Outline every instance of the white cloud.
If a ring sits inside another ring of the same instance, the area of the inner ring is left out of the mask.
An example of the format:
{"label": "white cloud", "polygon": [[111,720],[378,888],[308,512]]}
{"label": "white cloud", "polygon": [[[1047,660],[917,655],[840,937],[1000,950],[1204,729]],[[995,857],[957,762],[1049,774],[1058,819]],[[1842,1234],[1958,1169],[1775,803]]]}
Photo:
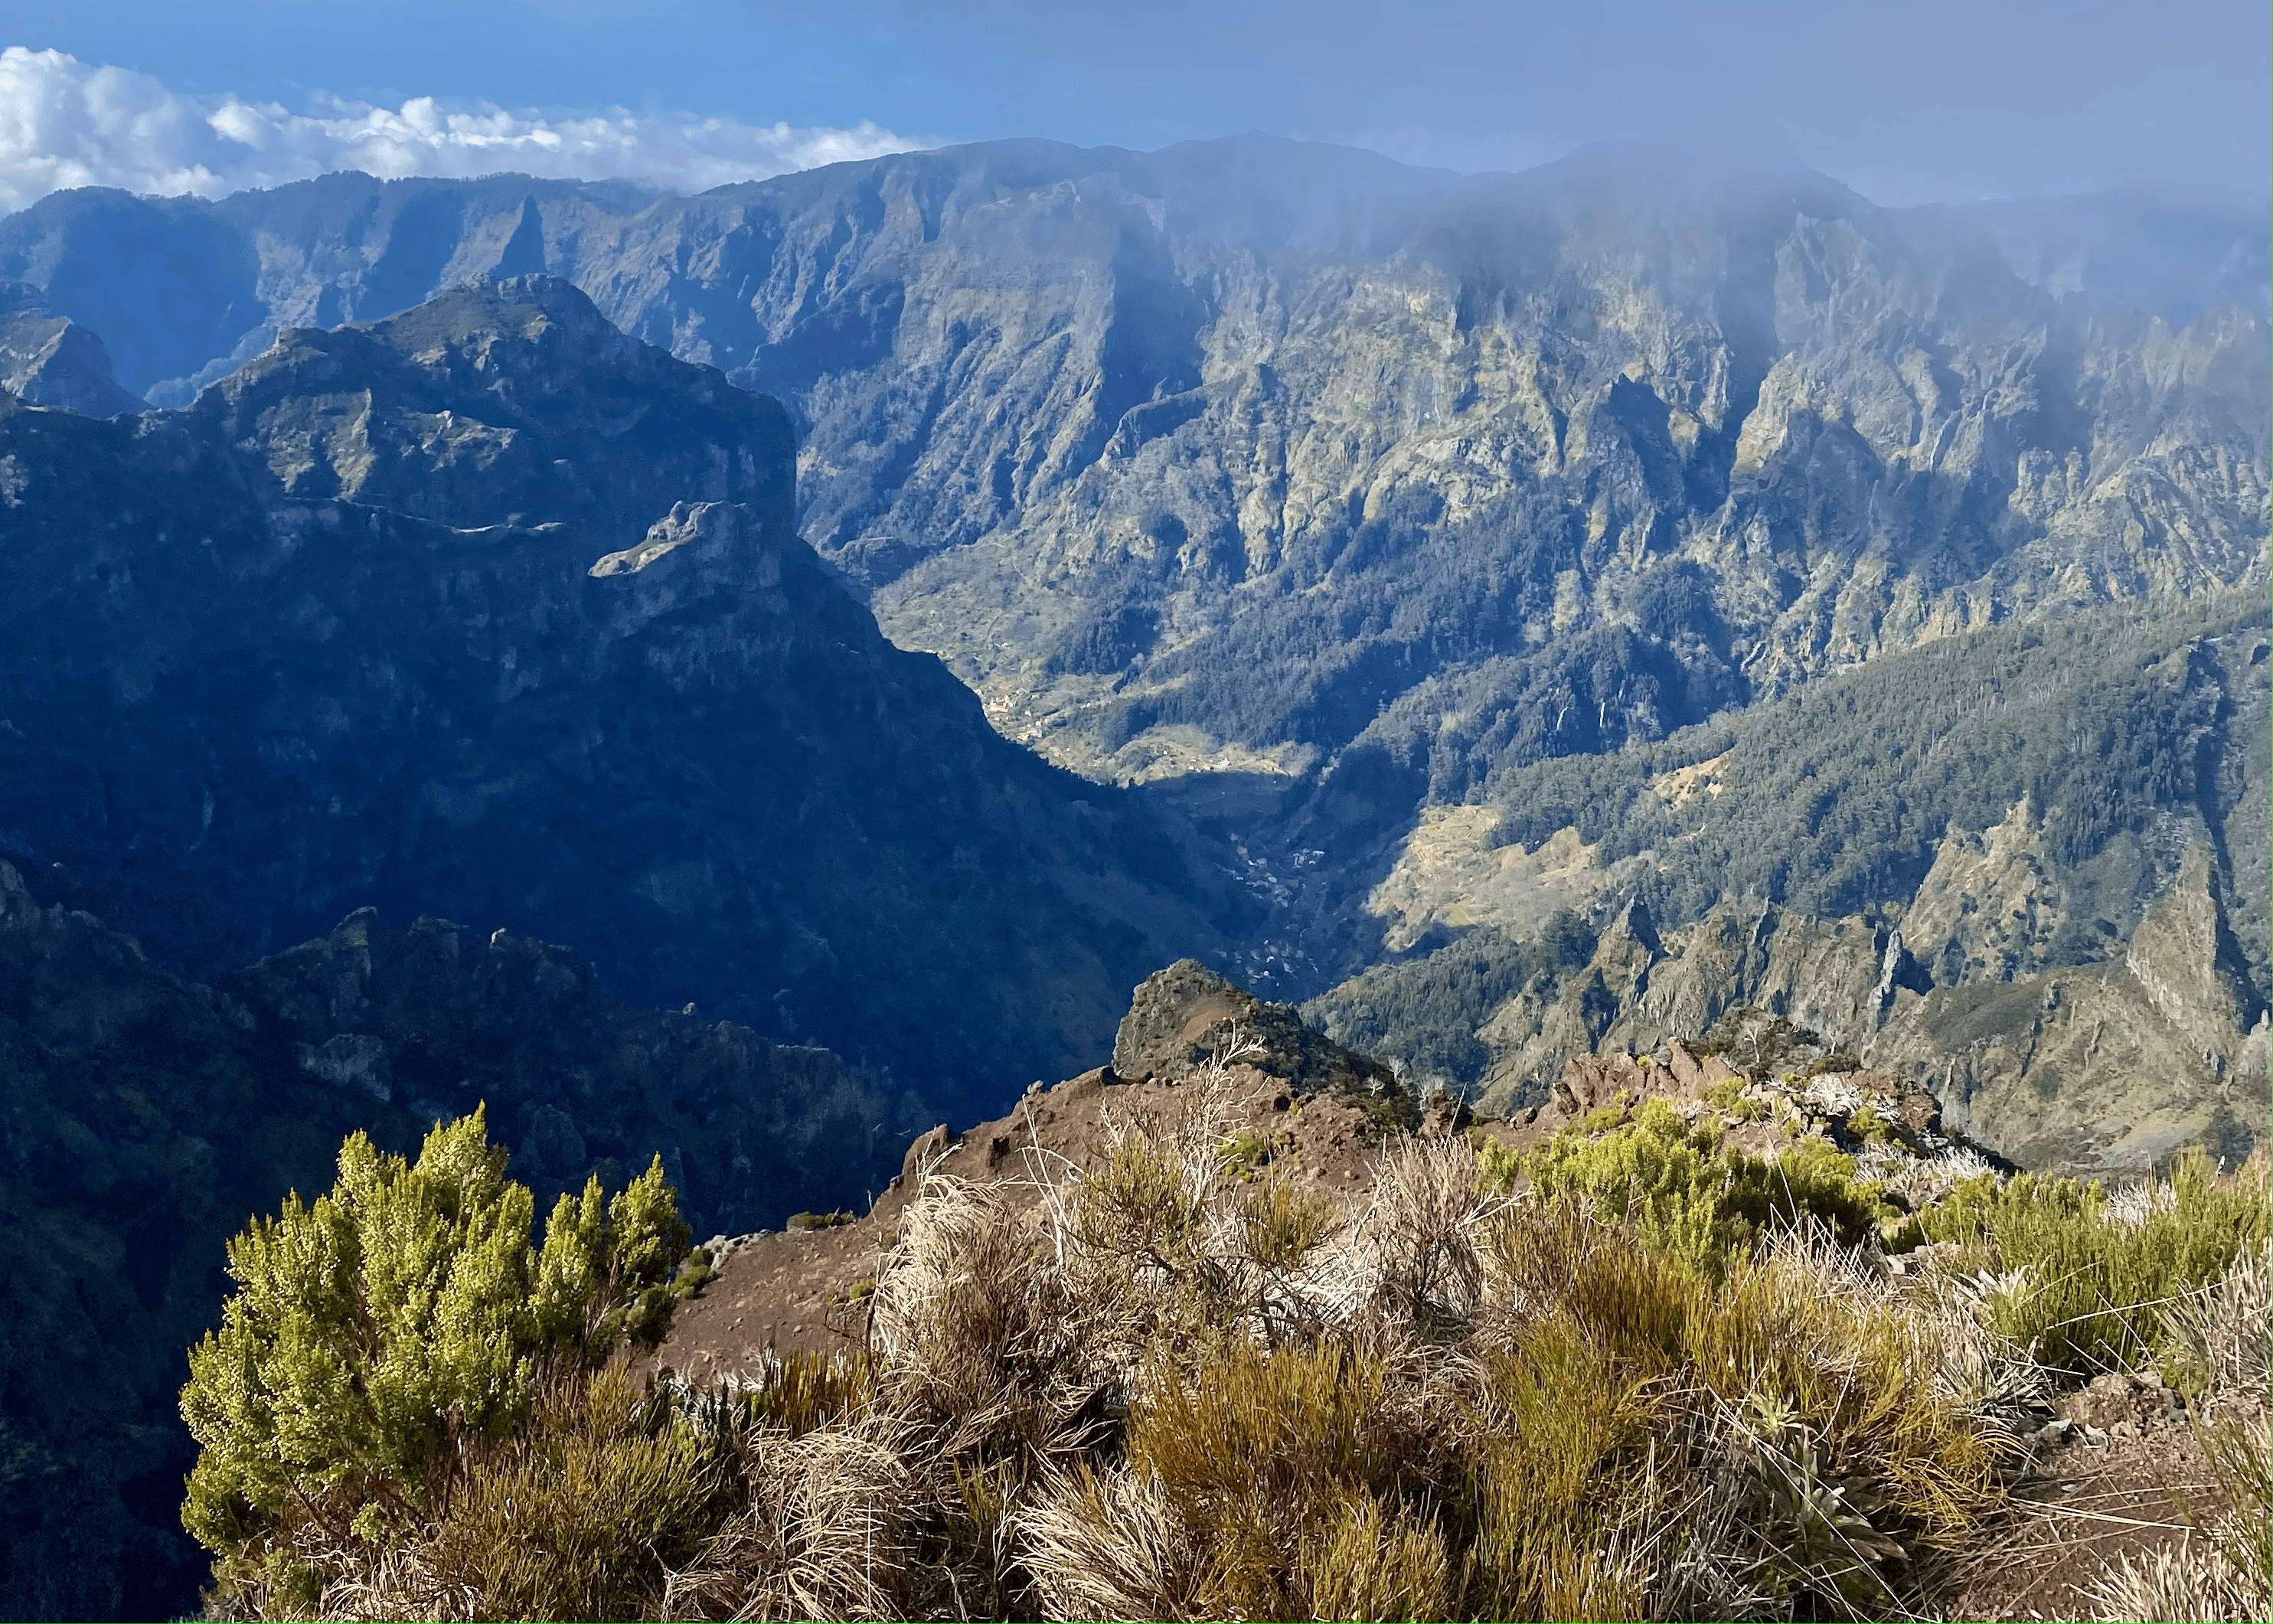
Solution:
{"label": "white cloud", "polygon": [[852,129],[745,124],[730,119],[641,116],[621,111],[566,117],[509,111],[488,102],[446,106],[424,96],[391,108],[329,99],[302,113],[275,104],[179,94],[154,76],[111,66],[91,66],[59,50],[0,49],[0,213],[20,208],[56,189],[105,184],[140,193],[220,195],[284,184],[338,169],[360,169],[385,178],[415,176],[468,177],[510,170],[557,178],[633,178],[684,192],[913,148],[918,143],[866,121]]}

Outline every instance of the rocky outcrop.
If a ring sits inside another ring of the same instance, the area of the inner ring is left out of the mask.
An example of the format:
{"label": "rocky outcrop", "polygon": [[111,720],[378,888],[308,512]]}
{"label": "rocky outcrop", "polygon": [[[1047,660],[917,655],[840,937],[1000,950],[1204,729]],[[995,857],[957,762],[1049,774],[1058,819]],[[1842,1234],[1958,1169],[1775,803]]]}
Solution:
{"label": "rocky outcrop", "polygon": [[1652,1052],[1676,1036],[1709,1031],[1730,1009],[1759,1007],[1803,1026],[1859,1040],[1874,1021],[1888,938],[1862,920],[1822,921],[1764,903],[1716,906],[1694,926],[1662,934],[1646,924],[1647,911],[1632,903],[1599,932],[1591,960],[1572,971],[1538,978],[1498,1009],[1479,1034],[1494,1051],[1478,1101],[1491,1110],[1536,1103],[1572,1057],[1607,1048]]}
{"label": "rocky outcrop", "polygon": [[1649,1054],[1749,1009],[1820,1032],[1861,1062],[1946,1098],[1953,1123],[2015,1162],[2035,1169],[2104,1174],[2135,1173],[2195,1144],[2235,1164],[2264,1139],[2268,1101],[2261,1026],[2244,1030],[2244,1004],[2209,883],[2209,849],[2197,844],[2167,894],[2149,907],[2125,959],[1934,986],[1885,968],[1902,962],[1898,933],[1858,916],[1827,921],[1764,906],[1715,910],[1700,922],[1647,946],[1621,917],[1602,930],[1589,963],[1532,981],[1479,1029],[1493,1056],[1478,1096],[1482,1109],[1505,1110],[1548,1102],[1573,1058],[1605,1048]]}
{"label": "rocky outcrop", "polygon": [[1129,1082],[1177,1081],[1212,1060],[1247,1068],[1298,1092],[1325,1094],[1369,1107],[1407,1127],[1418,1121],[1418,1103],[1386,1064],[1339,1045],[1309,1026],[1288,1006],[1267,1003],[1194,960],[1183,959],[1153,974],[1137,987],[1115,1036],[1111,1069],[1113,1079]]}
{"label": "rocky outcrop", "polygon": [[1478,1029],[1493,1056],[1477,1094],[1482,1109],[1504,1111],[1545,1103],[1574,1057],[1608,1048],[1647,1055],[1749,1009],[1824,1034],[1850,1056],[1947,1099],[1954,1123],[2017,1163],[2037,1169],[2109,1174],[2139,1171],[2197,1143],[2237,1164],[2265,1137],[2267,1086],[2262,1052],[2244,1024],[2247,1004],[2210,889],[2208,846],[2196,844],[2165,895],[2149,906],[2124,959],[1935,985],[1913,974],[1897,931],[1859,916],[1825,921],[1765,905],[1716,908],[1698,924],[1645,943],[1623,914],[1601,930],[1590,961],[1534,978]]}
{"label": "rocky outcrop", "polygon": [[2040,818],[2024,799],[1998,824],[1977,834],[1952,830],[1903,918],[1904,947],[1937,984],[1952,985],[1969,981],[2007,981],[2045,968],[2067,917],[2066,899],[2044,839]]}
{"label": "rocky outcrop", "polygon": [[2131,938],[2123,963],[2149,1003],[2173,1025],[2195,1025],[2202,1034],[2202,1056],[2221,1071],[2236,1056],[2245,1011],[2259,1002],[2235,973],[2235,951],[2212,885],[2213,853],[2206,840],[2191,843],[2174,885],[2147,913]]}
{"label": "rocky outcrop", "polygon": [[1544,1100],[1486,1130],[1519,1146],[1535,1143],[1568,1129],[1587,1133],[1624,1120],[1647,1099],[1671,1099],[1694,1121],[1711,1121],[1737,1147],[1774,1155],[1797,1138],[1813,1137],[1862,1158],[1866,1176],[1901,1184],[1947,1184],[1951,1178],[1986,1170],[2014,1171],[2015,1166],[1945,1118],[1941,1101],[1933,1092],[1884,1070],[1862,1068],[1855,1056],[1809,1029],[1767,1011],[1739,1006],[1727,1011],[1709,1032],[1667,1040],[1655,1056],[1616,1050],[1571,1056]]}
{"label": "rocky outcrop", "polygon": [[116,425],[0,403],[0,454],[11,471],[7,592],[0,611],[0,831],[98,883],[156,952],[196,966],[230,962],[314,935],[359,906],[399,921],[439,913],[583,947],[624,996],[657,1007],[696,1004],[780,1041],[822,1041],[916,1080],[940,1110],[1091,1061],[1145,966],[1219,941],[1210,891],[1128,795],[1080,783],[998,737],[975,699],[930,657],[901,652],[795,532],[791,432],[779,406],[620,334],[566,284],[538,276],[466,288],[377,327],[291,334],[187,410]]}
{"label": "rocky outcrop", "polygon": [[[1647,1052],[1742,1005],[1777,1011],[1949,1096],[1953,1116],[2029,1165],[2119,1172],[2200,1142],[2232,1159],[2260,1137],[2263,1086],[2247,1037],[2263,1009],[2264,626],[2262,604],[2235,598],[2139,613],[2104,612],[1949,639],[1938,648],[1883,659],[1656,747],[1583,762],[1542,763],[1501,778],[1490,802],[1422,818],[1375,893],[1410,940],[1467,926],[1467,940],[1372,969],[1305,1007],[1338,1040],[1433,1068],[1501,1109],[1541,1101],[1571,1056],[1612,1046]],[[1632,908],[1638,893],[1648,898],[1648,930]]]}
{"label": "rocky outcrop", "polygon": [[48,312],[37,289],[23,283],[0,283],[0,387],[32,404],[104,418],[146,410],[147,403],[117,385],[103,340],[91,329]]}
{"label": "rocky outcrop", "polygon": [[1900,1002],[1866,1051],[1878,1062],[1930,1078],[1937,1066],[1954,1116],[2023,1164],[2114,1172],[2146,1168],[2194,1144],[2235,1165],[2266,1140],[2269,1085],[2251,1034],[2263,1026],[2263,1001],[2247,989],[2212,885],[2209,843],[2193,842],[2165,892],[2148,906],[2120,961],[2059,968],[2000,983],[1963,982]]}

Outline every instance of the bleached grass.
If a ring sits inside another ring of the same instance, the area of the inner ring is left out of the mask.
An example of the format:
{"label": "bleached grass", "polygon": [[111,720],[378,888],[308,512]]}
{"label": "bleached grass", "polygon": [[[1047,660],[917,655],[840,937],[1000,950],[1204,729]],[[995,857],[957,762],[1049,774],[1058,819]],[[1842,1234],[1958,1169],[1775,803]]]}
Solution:
{"label": "bleached grass", "polygon": [[[2151,1237],[2178,1220],[2150,1197],[2142,1226],[2105,1218],[2081,1195],[1973,1191],[1967,1230],[1918,1273],[1895,1274],[1872,1234],[1795,1197],[1706,1256],[1654,1235],[1601,1178],[1518,1197],[1464,1139],[1401,1137],[1382,1149],[1369,1196],[1347,1211],[1242,1148],[1240,1072],[1229,1060],[1202,1070],[1161,1109],[1112,1111],[1099,1160],[1086,1171],[1028,1144],[1011,1183],[925,1177],[877,1278],[866,1351],[769,1361],[731,1391],[633,1393],[615,1372],[547,1400],[533,1435],[469,1452],[384,1550],[310,1517],[274,1553],[273,1582],[240,1598],[259,1616],[382,1617],[1632,1619],[1917,1616],[1921,1574],[1966,1545],[2001,1506],[2022,1418],[2041,1411],[2048,1374],[2006,1326],[2040,1298],[2057,1225]],[[2232,1267],[2158,1309],[2199,1369],[2208,1451],[2226,1490],[2185,1551],[2109,1572],[2101,1600],[2113,1616],[2204,1616],[2262,1588],[2266,1275],[2262,1233]],[[2223,1214],[2234,1205],[2224,1182],[2185,1199]]]}

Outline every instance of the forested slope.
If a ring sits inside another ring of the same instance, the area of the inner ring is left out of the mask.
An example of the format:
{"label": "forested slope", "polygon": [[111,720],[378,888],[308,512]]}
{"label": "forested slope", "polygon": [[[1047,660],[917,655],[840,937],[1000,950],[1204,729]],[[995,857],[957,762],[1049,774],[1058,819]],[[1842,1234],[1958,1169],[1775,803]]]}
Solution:
{"label": "forested slope", "polygon": [[[1755,1003],[1819,1026],[1872,1060],[1947,1083],[1958,1111],[1977,1093],[1987,1138],[2060,1164],[2151,1159],[2187,1133],[2145,1124],[2164,1110],[2240,1144],[2262,1132],[2265,1049],[2267,771],[2265,605],[2254,594],[2182,605],[2115,610],[1993,628],[1884,659],[1654,744],[1503,771],[1479,799],[1410,836],[1370,905],[1422,956],[1369,971],[1308,1006],[1335,1036],[1504,1101],[1526,1097],[1569,1053],[1702,1031],[1732,1006]],[[2133,1132],[2083,1124],[2088,1100]]]}

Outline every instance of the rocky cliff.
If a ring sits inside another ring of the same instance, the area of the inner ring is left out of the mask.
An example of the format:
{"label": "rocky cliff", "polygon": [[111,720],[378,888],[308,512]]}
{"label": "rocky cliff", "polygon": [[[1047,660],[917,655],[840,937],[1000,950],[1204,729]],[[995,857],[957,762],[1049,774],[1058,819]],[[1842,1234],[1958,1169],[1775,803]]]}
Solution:
{"label": "rocky cliff", "polygon": [[[282,327],[385,314],[468,274],[544,269],[575,281],[622,329],[782,398],[799,428],[804,537],[865,589],[896,642],[938,652],[984,695],[1000,728],[1096,777],[1140,778],[1228,765],[1291,774],[1337,762],[1346,793],[1395,763],[1384,816],[1449,798],[1506,759],[1617,747],[1840,665],[2020,613],[2237,583],[2264,560],[2266,377],[2262,259],[2236,269],[2231,235],[2160,219],[2149,250],[2139,209],[1888,210],[1806,171],[1736,171],[1669,147],[1601,148],[1521,176],[1451,177],[1337,149],[1248,138],[1144,154],[1018,141],[876,159],[677,199],[520,178],[386,184],[349,176],[207,204],[64,193],[0,224],[0,267],[112,342],[129,386],[170,402],[260,350]],[[126,244],[164,244],[163,264],[122,265]]]}
{"label": "rocky cliff", "polygon": [[942,1100],[1078,1066],[1107,1041],[1127,988],[1156,963],[1218,937],[1184,859],[1124,793],[1084,784],[997,737],[971,695],[929,657],[900,652],[794,532],[791,429],[778,406],[617,332],[573,288],[540,276],[466,289],[375,327],[292,333],[184,410],[110,424],[0,402],[9,591],[0,612],[0,825],[18,848],[81,872],[158,953],[202,966],[299,941],[360,906],[397,921],[436,912],[575,944],[633,1001],[731,1016],[780,1041],[825,1041]]}
{"label": "rocky cliff", "polygon": [[1489,801],[1437,817],[1409,837],[1369,904],[1414,957],[1369,971],[1305,1007],[1332,1035],[1444,1076],[1500,1108],[1536,1101],[1571,1056],[1606,1046],[1649,1053],[1746,1007],[1812,1026],[1868,1064],[1945,1094],[1953,1120],[2025,1165],[2107,1173],[2141,1169],[2194,1142],[2237,1162],[2265,1134],[2266,635],[2262,602],[2235,598],[2158,617],[2103,612],[2044,628],[2013,628],[1897,658],[1650,748],[1508,775]]}
{"label": "rocky cliff", "polygon": [[0,283],[0,387],[29,402],[105,417],[142,410],[147,403],[117,385],[107,349],[99,335],[81,325],[48,313],[37,289],[21,283]]}

